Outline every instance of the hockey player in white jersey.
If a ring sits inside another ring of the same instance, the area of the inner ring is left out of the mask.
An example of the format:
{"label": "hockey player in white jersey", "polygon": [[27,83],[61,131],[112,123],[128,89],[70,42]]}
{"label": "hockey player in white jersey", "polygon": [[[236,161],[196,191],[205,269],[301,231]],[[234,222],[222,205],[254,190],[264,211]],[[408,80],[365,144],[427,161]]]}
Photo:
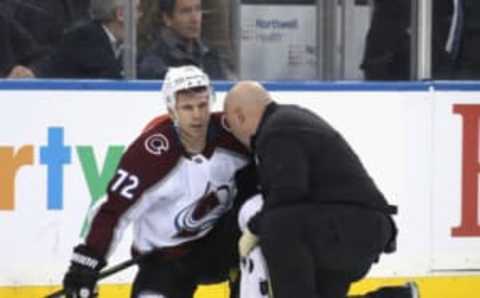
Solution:
{"label": "hockey player in white jersey", "polygon": [[144,132],[131,144],[121,160],[115,175],[108,186],[108,198],[93,217],[92,223],[84,242],[76,247],[63,283],[68,293],[73,296],[81,293],[91,293],[96,285],[98,273],[104,266],[127,226],[133,222],[134,240],[131,248],[133,255],[149,255],[139,265],[139,269],[134,281],[131,298],[192,298],[198,284],[218,283],[227,279],[230,268],[238,266],[237,241],[239,234],[236,215],[233,211],[235,188],[234,174],[248,162],[247,151],[230,133],[226,126],[222,113],[211,113],[210,109],[215,96],[208,76],[194,65],[168,69],[162,89],[162,95],[168,108],[168,116],[162,116],[152,122]]}

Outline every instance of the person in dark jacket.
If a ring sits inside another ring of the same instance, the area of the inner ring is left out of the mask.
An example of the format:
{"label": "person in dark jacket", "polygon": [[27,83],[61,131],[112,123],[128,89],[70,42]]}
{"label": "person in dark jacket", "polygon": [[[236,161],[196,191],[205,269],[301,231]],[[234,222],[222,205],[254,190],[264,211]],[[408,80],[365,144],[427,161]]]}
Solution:
{"label": "person in dark jacket", "polygon": [[[231,132],[254,153],[260,188],[264,199],[264,204],[260,212],[251,219],[239,242],[240,256],[246,256],[258,240],[269,270],[274,298],[302,297],[345,298],[351,283],[364,277],[383,252],[395,251],[396,227],[391,215],[396,213],[396,207],[390,205],[367,172],[358,157],[340,133],[319,116],[308,110],[294,105],[281,105],[274,102],[266,90],[257,82],[243,81],[234,86],[225,97],[224,110]],[[412,286],[398,286],[371,293],[369,297],[418,297],[418,291]]]}
{"label": "person in dark jacket", "polygon": [[372,17],[369,30],[366,37],[364,54],[362,63],[359,68],[363,69],[365,80],[408,80],[410,75],[410,34],[408,31],[410,24],[410,0],[375,0]]}
{"label": "person in dark jacket", "polygon": [[480,13],[480,2],[473,0],[433,0],[432,25],[432,79],[462,80],[471,79],[480,79],[480,57],[478,53],[480,50],[480,22],[478,16]]}
{"label": "person in dark jacket", "polygon": [[13,18],[18,22],[32,35],[36,42],[42,46],[53,50],[61,41],[64,33],[76,26],[90,20],[89,12],[90,0],[0,0],[10,7]]}
{"label": "person in dark jacket", "polygon": [[36,77],[51,78],[92,78],[107,78],[118,79],[122,78],[122,66],[120,57],[115,54],[114,48],[100,22],[94,21],[78,28],[68,33],[56,51],[47,59],[38,64],[33,66],[32,69]]}
{"label": "person in dark jacket", "polygon": [[[65,35],[61,43],[53,53],[44,59],[29,66],[34,76],[44,78],[77,78],[90,79],[99,78],[118,79],[122,78],[122,45],[124,38],[124,4],[126,0],[92,0],[91,5],[91,9],[93,20],[70,31]],[[141,18],[141,13],[139,10],[136,15]],[[137,0],[137,9],[141,1]]]}
{"label": "person in dark jacket", "polygon": [[[432,15],[432,79],[480,79],[480,57],[478,53],[480,49],[480,21],[478,17],[480,10],[480,1],[472,0],[433,0]],[[363,61],[360,67],[363,71],[366,80],[408,80],[410,76],[410,41],[411,1],[397,0],[375,0],[374,11],[367,37]]]}
{"label": "person in dark jacket", "polygon": [[203,70],[213,79],[227,79],[228,74],[228,70],[225,62],[216,50],[210,48],[201,40],[202,12],[202,0],[167,0],[160,2],[160,8],[163,22],[163,26],[160,31],[154,38],[152,45],[145,50],[140,56],[138,68],[138,74],[139,78],[148,79],[163,79],[167,71],[168,67],[176,67],[186,65],[195,65]]}
{"label": "person in dark jacket", "polygon": [[21,25],[6,14],[0,13],[0,78],[8,76],[14,67],[22,68],[26,68],[22,65],[27,65],[38,59],[44,55],[46,51],[38,45],[28,31],[24,29]]}

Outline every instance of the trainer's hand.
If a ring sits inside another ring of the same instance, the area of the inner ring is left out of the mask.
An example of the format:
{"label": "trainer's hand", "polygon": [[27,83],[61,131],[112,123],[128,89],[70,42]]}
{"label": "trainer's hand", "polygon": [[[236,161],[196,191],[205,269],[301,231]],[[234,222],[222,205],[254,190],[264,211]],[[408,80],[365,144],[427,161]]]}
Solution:
{"label": "trainer's hand", "polygon": [[239,242],[238,244],[240,257],[246,257],[250,252],[258,243],[258,237],[250,231],[247,227],[240,238]]}
{"label": "trainer's hand", "polygon": [[98,272],[107,264],[104,260],[95,256],[92,252],[89,251],[87,247],[83,245],[75,246],[69,269],[63,278],[63,285],[68,297],[89,298],[94,297],[94,292],[98,277]]}

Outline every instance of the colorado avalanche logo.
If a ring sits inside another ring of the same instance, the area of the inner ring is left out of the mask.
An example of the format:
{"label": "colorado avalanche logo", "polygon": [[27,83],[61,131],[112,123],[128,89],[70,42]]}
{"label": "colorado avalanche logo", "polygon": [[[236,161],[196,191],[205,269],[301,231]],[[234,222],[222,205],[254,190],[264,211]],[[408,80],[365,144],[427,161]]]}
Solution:
{"label": "colorado avalanche logo", "polygon": [[147,151],[152,154],[155,155],[160,155],[164,152],[168,151],[169,149],[169,142],[165,135],[161,134],[153,134],[146,139],[144,144]]}
{"label": "colorado avalanche logo", "polygon": [[212,227],[217,220],[232,207],[233,201],[232,190],[227,185],[223,185],[215,189],[211,190],[211,184],[209,183],[206,188],[204,195],[195,202],[180,211],[175,218],[175,224],[176,228],[179,232],[174,236],[178,238],[190,237],[194,236]]}

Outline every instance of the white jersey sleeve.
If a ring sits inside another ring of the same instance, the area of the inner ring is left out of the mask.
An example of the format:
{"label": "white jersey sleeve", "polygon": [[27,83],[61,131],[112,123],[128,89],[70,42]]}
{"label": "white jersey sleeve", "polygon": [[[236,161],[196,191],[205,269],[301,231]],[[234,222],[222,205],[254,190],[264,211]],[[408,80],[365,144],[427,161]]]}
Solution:
{"label": "white jersey sleeve", "polygon": [[245,229],[248,222],[256,213],[260,211],[263,205],[263,198],[261,194],[258,194],[248,199],[242,206],[239,212],[238,220],[239,226],[242,231]]}
{"label": "white jersey sleeve", "polygon": [[[268,267],[267,267],[261,248],[258,246],[251,251],[249,255],[241,260],[240,268],[241,272],[240,291],[240,298],[262,298],[271,297],[271,291],[269,283]],[[263,198],[259,193],[246,201],[240,210],[238,220],[240,228],[243,231],[246,227],[249,220],[253,216],[263,207]]]}

